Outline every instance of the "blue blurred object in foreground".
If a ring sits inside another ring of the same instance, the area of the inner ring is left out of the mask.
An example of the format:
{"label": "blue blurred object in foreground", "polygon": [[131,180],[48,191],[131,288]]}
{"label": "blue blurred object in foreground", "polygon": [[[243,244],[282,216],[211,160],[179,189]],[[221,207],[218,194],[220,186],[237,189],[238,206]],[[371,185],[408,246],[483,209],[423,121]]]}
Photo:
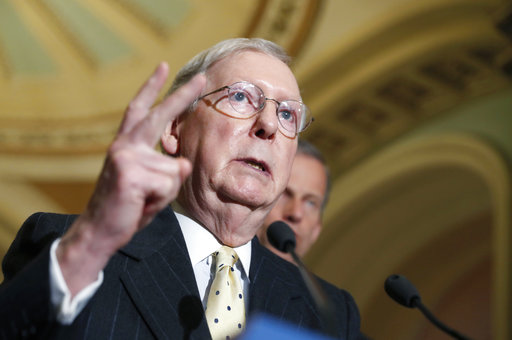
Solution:
{"label": "blue blurred object in foreground", "polygon": [[270,340],[276,339],[283,340],[332,340],[333,338],[327,336],[311,330],[305,329],[299,329],[296,325],[281,321],[267,315],[260,314],[253,317],[248,322],[246,331],[240,336],[239,340],[263,340],[261,339]]}

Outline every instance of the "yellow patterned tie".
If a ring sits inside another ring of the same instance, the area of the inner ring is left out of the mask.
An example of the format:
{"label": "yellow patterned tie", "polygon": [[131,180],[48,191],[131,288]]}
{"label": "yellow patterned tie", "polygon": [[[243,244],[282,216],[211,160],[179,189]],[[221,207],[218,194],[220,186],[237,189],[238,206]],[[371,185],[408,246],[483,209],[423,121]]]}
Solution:
{"label": "yellow patterned tie", "polygon": [[244,329],[245,323],[245,310],[243,293],[240,281],[234,270],[234,265],[238,259],[236,252],[231,248],[223,245],[219,250],[212,255],[215,257],[216,274],[211,286],[208,298],[206,310],[206,317],[213,340],[220,340],[233,339]]}

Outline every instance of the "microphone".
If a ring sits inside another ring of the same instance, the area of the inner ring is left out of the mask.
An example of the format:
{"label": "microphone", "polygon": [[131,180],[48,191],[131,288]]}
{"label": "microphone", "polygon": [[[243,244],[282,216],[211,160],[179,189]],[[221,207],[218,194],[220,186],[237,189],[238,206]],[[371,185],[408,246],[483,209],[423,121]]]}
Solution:
{"label": "microphone", "polygon": [[271,245],[278,250],[285,253],[291,253],[293,257],[295,253],[296,241],[295,235],[291,228],[283,221],[275,221],[268,227],[267,232],[267,237]]}
{"label": "microphone", "polygon": [[181,299],[178,305],[178,314],[180,323],[184,330],[183,340],[187,340],[191,338],[192,331],[198,328],[204,316],[204,312],[201,300],[197,296],[187,295]]}
{"label": "microphone", "polygon": [[471,339],[450,328],[437,319],[423,304],[418,291],[414,285],[405,277],[397,274],[393,274],[386,279],[384,287],[386,292],[393,300],[402,305],[409,308],[413,308],[417,307],[425,316],[430,321],[441,330],[456,339],[463,340],[471,340]]}
{"label": "microphone", "polygon": [[295,251],[296,243],[295,235],[289,225],[282,221],[276,221],[271,224],[267,230],[267,237],[271,245],[281,252],[288,253],[291,255],[298,268],[305,283],[318,309],[322,319],[324,331],[329,335],[336,336],[336,321],[334,317],[334,310],[332,305],[328,299],[325,293],[314,276],[309,272]]}

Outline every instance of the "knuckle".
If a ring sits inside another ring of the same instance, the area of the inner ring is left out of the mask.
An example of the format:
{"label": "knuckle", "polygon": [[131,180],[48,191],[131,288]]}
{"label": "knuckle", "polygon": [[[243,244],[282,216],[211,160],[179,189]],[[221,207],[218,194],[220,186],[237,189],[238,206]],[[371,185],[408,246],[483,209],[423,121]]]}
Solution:
{"label": "knuckle", "polygon": [[115,148],[115,147],[110,150],[109,155],[113,163],[122,165],[128,163],[133,157],[131,156],[131,152],[126,148]]}
{"label": "knuckle", "polygon": [[144,107],[141,101],[136,99],[133,100],[129,102],[131,103],[128,104],[127,111],[131,112],[132,111],[138,111],[144,108]]}

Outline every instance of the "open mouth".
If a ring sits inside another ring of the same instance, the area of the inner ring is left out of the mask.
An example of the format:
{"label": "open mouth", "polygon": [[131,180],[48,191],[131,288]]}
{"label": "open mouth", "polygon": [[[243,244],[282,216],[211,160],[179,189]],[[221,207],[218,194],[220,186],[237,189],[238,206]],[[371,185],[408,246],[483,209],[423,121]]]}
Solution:
{"label": "open mouth", "polygon": [[268,169],[265,163],[257,161],[253,159],[247,159],[243,160],[245,163],[253,168],[262,172],[268,172]]}

